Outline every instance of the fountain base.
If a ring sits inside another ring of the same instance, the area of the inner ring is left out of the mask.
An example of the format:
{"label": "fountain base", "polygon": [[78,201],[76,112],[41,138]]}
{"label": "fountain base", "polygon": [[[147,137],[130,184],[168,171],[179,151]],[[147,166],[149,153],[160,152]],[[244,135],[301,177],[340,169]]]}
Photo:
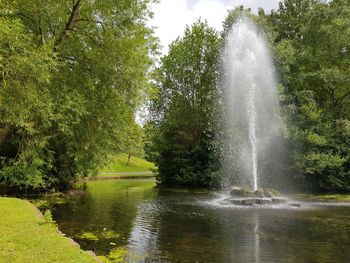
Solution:
{"label": "fountain base", "polygon": [[232,188],[230,193],[232,197],[236,197],[253,198],[272,198],[279,195],[279,192],[273,189],[259,189],[255,191],[249,189],[243,188],[233,187],[235,188]]}
{"label": "fountain base", "polygon": [[279,194],[276,190],[272,189],[259,189],[255,191],[243,188],[238,188],[236,187],[231,189],[231,197],[226,198],[220,201],[220,204],[225,205],[230,204],[228,205],[243,206],[263,206],[282,205],[286,205],[292,208],[300,207],[300,204],[296,203],[292,203],[287,199],[279,196]]}
{"label": "fountain base", "polygon": [[242,199],[234,198],[230,197],[225,199],[221,201],[222,204],[227,203],[234,205],[242,206],[246,206],[265,205],[270,205],[285,204],[289,203],[287,199],[279,198],[248,198]]}

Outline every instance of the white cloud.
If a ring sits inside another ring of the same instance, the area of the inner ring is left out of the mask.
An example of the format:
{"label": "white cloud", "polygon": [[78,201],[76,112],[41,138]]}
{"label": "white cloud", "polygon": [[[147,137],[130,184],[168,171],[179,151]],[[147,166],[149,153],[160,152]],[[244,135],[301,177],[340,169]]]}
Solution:
{"label": "white cloud", "polygon": [[222,26],[222,23],[227,12],[224,4],[218,1],[212,0],[204,0],[199,2],[195,5],[191,11],[191,15],[192,15],[196,18],[201,17],[204,21],[204,19],[207,20],[209,25],[217,29],[217,30],[221,30]]}
{"label": "white cloud", "polygon": [[223,20],[224,20],[228,10],[240,5],[244,5],[246,7],[251,7],[253,11],[257,11],[258,7],[262,7],[266,10],[276,9],[278,5],[279,0],[160,0],[160,3],[153,5],[152,10],[154,13],[154,17],[150,22],[151,26],[155,27],[155,35],[160,38],[160,42],[163,47],[163,54],[167,53],[169,44],[179,36],[183,34],[186,25],[194,23],[200,16],[203,20],[207,20],[209,25],[219,30],[221,30]]}
{"label": "white cloud", "polygon": [[188,11],[185,0],[178,0],[174,1],[168,0],[162,0],[161,2],[152,6],[152,10],[154,13],[154,17],[150,23],[155,29],[155,34],[160,40],[161,44],[163,47],[163,52],[166,53],[167,47],[177,36],[181,35],[185,26],[189,22],[188,15],[189,17]]}
{"label": "white cloud", "polygon": [[163,47],[163,53],[166,53],[168,49],[168,45],[178,37],[182,35],[186,25],[190,25],[200,18],[208,21],[209,25],[219,30],[221,29],[221,25],[226,13],[225,5],[219,1],[213,0],[198,0],[196,4],[189,8],[188,1],[187,0],[161,0],[161,2],[152,6],[152,10],[154,13],[154,17],[150,23],[155,29],[156,36],[158,36]]}

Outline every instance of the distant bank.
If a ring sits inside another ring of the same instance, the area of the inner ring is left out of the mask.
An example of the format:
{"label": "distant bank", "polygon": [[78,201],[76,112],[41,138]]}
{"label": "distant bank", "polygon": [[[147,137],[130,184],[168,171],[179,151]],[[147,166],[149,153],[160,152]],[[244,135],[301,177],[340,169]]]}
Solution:
{"label": "distant bank", "polygon": [[85,180],[111,179],[134,179],[151,178],[155,177],[153,172],[156,168],[155,164],[147,161],[141,158],[135,157],[131,157],[128,164],[128,157],[126,153],[121,153],[113,156],[112,161],[109,165],[101,169],[97,176],[85,178]]}

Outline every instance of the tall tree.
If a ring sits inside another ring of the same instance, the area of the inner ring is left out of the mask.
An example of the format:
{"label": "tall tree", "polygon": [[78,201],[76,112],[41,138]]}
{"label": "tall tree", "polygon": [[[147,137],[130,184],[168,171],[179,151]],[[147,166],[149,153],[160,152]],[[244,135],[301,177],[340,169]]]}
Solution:
{"label": "tall tree", "polygon": [[[152,35],[152,31],[146,25],[146,21],[150,14],[148,7],[152,0],[92,1],[85,0],[43,1],[5,0],[3,6],[1,18],[16,21],[21,29],[23,34],[31,38],[30,49],[47,51],[47,61],[53,61],[54,67],[47,69],[45,92],[46,98],[40,95],[40,102],[50,108],[50,114],[45,115],[48,120],[46,128],[37,118],[32,117],[42,129],[40,137],[46,138],[42,146],[49,155],[45,169],[37,166],[35,170],[41,172],[45,187],[65,187],[75,178],[95,171],[97,167],[103,163],[110,152],[115,150],[125,134],[125,128],[141,100],[143,94],[148,92],[148,72],[152,63],[151,56],[156,47],[156,42]],[[20,145],[26,144],[27,136],[22,139],[17,136],[13,144],[19,154],[12,156],[6,151],[2,152],[3,163],[1,167],[0,179],[10,178],[8,171],[21,155]],[[26,178],[11,176],[10,184],[14,182],[27,186]],[[16,131],[19,125],[16,121],[12,125],[2,124],[6,130]],[[1,62],[5,70],[15,61],[7,59]],[[2,48],[10,50],[9,46],[1,39]],[[33,78],[32,72],[27,71],[28,78]],[[23,92],[26,97],[32,96],[29,92]],[[12,37],[10,45],[14,44],[16,38]],[[31,166],[30,161],[25,164]]]}
{"label": "tall tree", "polygon": [[169,54],[162,58],[161,65],[157,72],[157,82],[159,89],[159,98],[153,101],[153,119],[159,130],[159,136],[155,142],[159,151],[158,164],[159,172],[158,179],[160,183],[167,185],[183,185],[197,187],[210,185],[214,180],[214,174],[217,170],[217,159],[214,152],[214,139],[216,130],[216,100],[217,96],[216,77],[216,67],[219,42],[218,33],[205,23],[198,21],[190,27],[187,27],[183,37],[179,38],[170,45]]}
{"label": "tall tree", "polygon": [[349,88],[350,62],[349,50],[350,36],[350,8],[348,1],[336,0],[328,2],[315,1],[285,0],[280,5],[280,9],[270,15],[271,23],[277,33],[277,37],[275,41],[276,57],[280,65],[284,96],[283,100],[285,116],[287,117],[289,144],[293,154],[291,160],[297,174],[304,178],[303,182],[309,182],[313,188],[331,190],[350,190],[350,178],[349,167],[350,163],[349,124],[350,114],[349,110],[350,96]]}
{"label": "tall tree", "polygon": [[50,168],[51,153],[46,147],[49,137],[45,131],[49,129],[54,110],[51,101],[51,95],[48,88],[50,84],[51,72],[55,70],[56,64],[51,56],[50,49],[36,44],[34,35],[27,32],[20,20],[12,17],[0,16],[0,23],[0,124],[0,180],[4,183],[15,186],[24,186],[41,187],[45,185],[45,170]]}

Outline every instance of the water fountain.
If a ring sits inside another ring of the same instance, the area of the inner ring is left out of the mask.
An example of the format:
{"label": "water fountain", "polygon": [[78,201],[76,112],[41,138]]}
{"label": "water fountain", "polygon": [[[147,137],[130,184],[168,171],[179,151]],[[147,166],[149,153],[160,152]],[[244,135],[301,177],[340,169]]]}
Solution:
{"label": "water fountain", "polygon": [[234,23],[226,38],[225,46],[221,56],[221,60],[223,77],[222,81],[225,106],[225,143],[223,155],[226,176],[224,184],[226,188],[233,184],[242,186],[231,190],[231,197],[223,200],[237,205],[257,205],[286,203],[286,199],[276,197],[276,192],[261,188],[266,186],[266,178],[271,177],[271,173],[276,173],[275,164],[279,161],[276,152],[278,142],[281,135],[281,124],[278,104],[277,87],[275,72],[268,45],[264,34],[258,30],[254,23],[247,18],[243,17]]}

